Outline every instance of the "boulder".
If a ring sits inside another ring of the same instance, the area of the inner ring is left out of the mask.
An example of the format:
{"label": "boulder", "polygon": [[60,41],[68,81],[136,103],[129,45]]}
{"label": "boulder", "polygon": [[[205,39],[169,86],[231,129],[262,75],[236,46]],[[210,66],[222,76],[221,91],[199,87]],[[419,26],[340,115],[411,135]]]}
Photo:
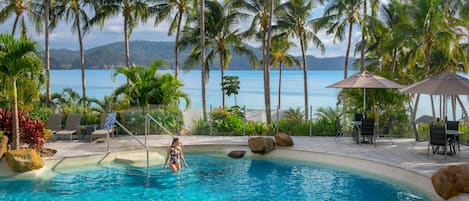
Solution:
{"label": "boulder", "polygon": [[5,153],[5,157],[7,162],[9,166],[13,171],[21,173],[24,172],[39,169],[43,167],[44,165],[44,161],[35,150],[29,149],[18,149],[16,150],[11,150]]}
{"label": "boulder", "polygon": [[248,139],[248,146],[253,153],[265,154],[275,149],[275,143],[273,139],[272,138],[258,137],[253,137]]}
{"label": "boulder", "polygon": [[276,134],[275,137],[276,144],[279,146],[293,146],[294,144],[293,139],[287,134],[279,132],[279,133]]}
{"label": "boulder", "polygon": [[0,157],[1,159],[6,152],[7,152],[8,148],[8,137],[4,135],[5,136],[1,136],[0,139]]}
{"label": "boulder", "polygon": [[179,131],[179,135],[189,135],[190,134],[190,130],[185,128],[183,128]]}
{"label": "boulder", "polygon": [[434,173],[431,178],[433,186],[438,195],[445,199],[448,199],[461,193],[469,193],[469,166],[465,165],[452,165],[441,169]]}
{"label": "boulder", "polygon": [[228,153],[228,156],[232,158],[241,158],[245,155],[245,151],[239,150],[234,150],[236,151],[232,151]]}

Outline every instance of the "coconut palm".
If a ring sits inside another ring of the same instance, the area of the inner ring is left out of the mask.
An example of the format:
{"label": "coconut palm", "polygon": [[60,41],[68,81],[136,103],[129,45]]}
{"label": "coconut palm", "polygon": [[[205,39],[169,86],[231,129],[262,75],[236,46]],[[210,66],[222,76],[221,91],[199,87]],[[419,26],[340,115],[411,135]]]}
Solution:
{"label": "coconut palm", "polygon": [[239,10],[252,18],[251,24],[244,34],[249,39],[254,39],[261,42],[263,54],[263,69],[264,91],[265,107],[267,124],[271,122],[271,114],[270,91],[270,58],[271,52],[270,54],[272,20],[274,7],[279,4],[279,0],[233,0],[233,6]]}
{"label": "coconut palm", "polygon": [[86,100],[86,86],[85,67],[85,63],[83,41],[83,36],[89,31],[89,27],[88,22],[91,20],[87,13],[87,10],[98,8],[97,7],[96,1],[90,0],[58,0],[57,4],[55,7],[56,11],[55,14],[58,19],[63,19],[67,22],[71,22],[72,24],[71,28],[72,32],[77,32],[80,52],[80,60],[82,80],[82,97]]}
{"label": "coconut palm", "polygon": [[[207,10],[206,15],[205,31],[206,44],[208,48],[207,60],[206,64],[213,64],[216,56],[218,56],[221,73],[221,79],[220,83],[223,83],[224,72],[228,67],[233,53],[240,55],[244,55],[248,57],[253,66],[256,62],[256,58],[253,52],[242,43],[242,38],[239,29],[232,30],[242,15],[241,13],[231,10],[231,5],[229,1],[222,4],[216,1],[206,1]],[[188,28],[186,33],[184,33],[181,43],[181,48],[185,48],[191,45],[196,45],[199,29],[200,31],[199,26],[192,29]],[[192,55],[188,57],[188,64],[194,63],[200,59],[200,48],[196,47],[193,51]],[[225,92],[222,87],[222,107],[225,107]]]}
{"label": "coconut palm", "polygon": [[4,6],[2,10],[0,10],[0,23],[2,23],[9,19],[12,15],[16,15],[15,18],[13,25],[11,33],[14,37],[18,23],[22,22],[21,25],[25,28],[26,26],[24,18],[24,14],[25,15],[36,25],[36,30],[38,31],[40,30],[41,22],[41,16],[31,7],[34,7],[36,3],[34,1],[28,0],[7,0],[5,7]]}
{"label": "coconut palm", "polygon": [[288,38],[283,35],[277,35],[272,38],[271,64],[275,69],[276,66],[279,70],[278,96],[278,109],[282,108],[281,107],[281,97],[282,75],[282,64],[283,64],[287,67],[293,66],[294,65],[299,66],[302,64],[292,55],[288,54],[288,49],[289,51],[290,47],[294,47],[296,45],[293,43],[288,41]]}
{"label": "coconut palm", "polygon": [[359,0],[331,0],[328,5],[325,9],[324,16],[318,19],[315,26],[322,29],[326,29],[327,34],[334,34],[334,38],[333,40],[334,44],[337,40],[343,41],[346,34],[345,33],[346,29],[348,29],[347,47],[345,56],[344,69],[344,79],[348,78],[348,61],[350,52],[351,42],[353,30],[353,25],[357,23],[361,24],[363,22],[361,17],[360,10],[360,6]]}
{"label": "coconut palm", "polygon": [[367,14],[368,5],[368,1],[370,1],[371,15],[372,17],[376,17],[379,4],[379,0],[362,0],[363,6],[363,22],[364,22],[362,26],[362,37],[360,43],[360,64],[361,68],[364,68],[365,50],[365,46],[367,45],[367,41],[370,41],[369,36],[371,36],[368,30],[368,28],[374,28],[368,25],[367,17],[368,13]]}
{"label": "coconut palm", "polygon": [[17,81],[29,73],[37,71],[37,69],[41,70],[42,66],[42,62],[36,51],[36,43],[33,41],[28,39],[20,40],[16,40],[12,35],[4,34],[0,34],[0,73],[6,76],[10,79],[13,108],[13,114],[12,141],[13,149],[19,148],[19,127],[18,122]]}
{"label": "coconut palm", "polygon": [[99,9],[96,10],[96,14],[94,18],[90,21],[90,24],[99,24],[104,25],[104,20],[109,17],[114,16],[118,14],[122,14],[124,22],[124,30],[125,52],[125,57],[126,61],[125,64],[127,68],[130,68],[130,61],[129,44],[130,36],[134,28],[141,22],[145,22],[150,16],[154,15],[157,11],[156,7],[152,7],[149,5],[147,0],[101,0],[100,3]]}
{"label": "coconut palm", "polygon": [[163,20],[169,18],[171,13],[175,13],[173,19],[172,17],[171,23],[169,29],[169,35],[176,31],[174,52],[175,54],[175,63],[174,70],[175,78],[178,79],[179,63],[179,51],[178,47],[180,34],[181,26],[184,16],[190,8],[189,5],[189,1],[185,0],[159,0],[156,6],[158,11],[158,15],[156,17],[155,24],[159,23]]}
{"label": "coconut palm", "polygon": [[281,5],[277,9],[278,13],[277,20],[277,28],[285,33],[286,35],[291,36],[299,40],[301,50],[302,54],[302,64],[304,84],[304,95],[305,111],[306,119],[308,119],[308,103],[307,72],[308,68],[306,62],[306,52],[308,41],[312,41],[315,45],[315,46],[320,48],[321,52],[325,52],[325,48],[318,36],[316,35],[317,33],[313,26],[314,22],[312,18],[312,14],[310,11],[313,6],[312,0],[292,0]]}

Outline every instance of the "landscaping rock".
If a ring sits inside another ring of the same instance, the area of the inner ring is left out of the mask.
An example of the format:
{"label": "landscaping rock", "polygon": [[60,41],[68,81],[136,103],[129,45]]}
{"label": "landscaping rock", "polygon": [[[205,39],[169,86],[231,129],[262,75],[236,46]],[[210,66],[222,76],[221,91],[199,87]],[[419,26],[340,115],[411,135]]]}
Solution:
{"label": "landscaping rock", "polygon": [[228,153],[228,156],[232,158],[241,158],[245,155],[245,151],[237,150],[233,151],[232,151]]}
{"label": "landscaping rock", "polygon": [[434,173],[431,178],[433,186],[438,195],[445,199],[448,199],[461,193],[469,193],[469,166],[465,165],[453,165],[443,168]]}
{"label": "landscaping rock", "polygon": [[293,139],[287,134],[279,132],[279,133],[276,134],[275,137],[276,144],[279,146],[293,146],[294,144]]}
{"label": "landscaping rock", "polygon": [[275,143],[273,139],[271,138],[257,137],[253,137],[248,139],[248,146],[253,153],[265,154],[275,149]]}
{"label": "landscaping rock", "polygon": [[43,167],[44,166],[44,162],[43,160],[35,150],[29,149],[18,149],[16,150],[11,150],[5,153],[5,157],[9,166],[13,171],[21,173],[24,172],[39,169]]}
{"label": "landscaping rock", "polygon": [[5,136],[0,137],[0,157],[1,159],[6,152],[7,152],[8,148],[8,137],[4,135]]}

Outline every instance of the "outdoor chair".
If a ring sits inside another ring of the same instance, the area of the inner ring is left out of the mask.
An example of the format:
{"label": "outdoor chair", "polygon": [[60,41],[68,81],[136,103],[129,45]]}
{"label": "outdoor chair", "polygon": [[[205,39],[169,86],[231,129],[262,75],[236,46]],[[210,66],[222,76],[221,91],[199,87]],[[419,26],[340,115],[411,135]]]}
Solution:
{"label": "outdoor chair", "polygon": [[376,148],[377,141],[381,138],[388,138],[393,145],[392,136],[390,133],[390,129],[392,125],[393,119],[394,118],[390,117],[389,118],[385,126],[379,131],[377,133],[375,141],[375,146]]}
{"label": "outdoor chair", "polygon": [[59,130],[60,130],[62,126],[62,122],[63,114],[61,113],[53,113],[55,114],[50,114],[47,121],[46,128],[50,130],[51,130],[52,134],[54,134]]}
{"label": "outdoor chair", "polygon": [[[459,121],[447,121],[446,124],[446,130],[450,130],[459,131]],[[453,140],[455,141],[453,143],[457,144],[458,148],[459,152],[460,151],[459,136],[460,135],[455,135]]]}
{"label": "outdoor chair", "polygon": [[[114,113],[104,113],[101,115],[99,128],[91,133],[90,140],[90,142],[92,142],[94,138],[107,137],[108,134],[112,134],[113,137],[115,129],[113,123],[114,125],[114,120],[116,118],[116,114]],[[113,119],[108,116],[112,116],[114,119]]]}
{"label": "outdoor chair", "polygon": [[[363,142],[366,138],[370,143],[373,143],[374,134],[374,119],[362,119],[360,129],[360,137],[361,135]],[[360,138],[359,140],[361,140]]]}
{"label": "outdoor chair", "polygon": [[66,129],[57,131],[55,135],[60,138],[59,136],[69,136],[71,141],[73,140],[73,135],[75,134],[79,134],[80,130],[81,114],[77,113],[69,113],[67,116],[65,127],[65,128]]}
{"label": "outdoor chair", "polygon": [[434,125],[430,125],[430,138],[427,149],[427,154],[428,156],[430,145],[432,148],[432,150],[433,154],[438,153],[440,147],[443,147],[444,154],[446,157],[447,153],[448,139],[445,132],[445,126]]}

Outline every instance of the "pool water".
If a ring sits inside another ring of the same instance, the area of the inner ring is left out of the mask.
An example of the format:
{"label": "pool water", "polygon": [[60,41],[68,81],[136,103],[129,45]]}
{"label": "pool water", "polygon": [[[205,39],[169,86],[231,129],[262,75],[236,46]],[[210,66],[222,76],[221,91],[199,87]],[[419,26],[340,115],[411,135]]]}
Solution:
{"label": "pool water", "polygon": [[48,180],[15,180],[0,179],[0,200],[96,200],[100,201],[113,200],[129,200],[133,201],[144,200],[256,200],[378,200],[432,200],[423,193],[402,184],[390,183],[372,176],[335,167],[312,163],[279,159],[262,159],[254,158],[232,159],[221,153],[187,153],[186,158],[190,167],[174,174],[168,169],[164,170],[159,166],[151,168],[151,177],[146,177],[146,169],[110,167],[71,173],[62,173]]}

